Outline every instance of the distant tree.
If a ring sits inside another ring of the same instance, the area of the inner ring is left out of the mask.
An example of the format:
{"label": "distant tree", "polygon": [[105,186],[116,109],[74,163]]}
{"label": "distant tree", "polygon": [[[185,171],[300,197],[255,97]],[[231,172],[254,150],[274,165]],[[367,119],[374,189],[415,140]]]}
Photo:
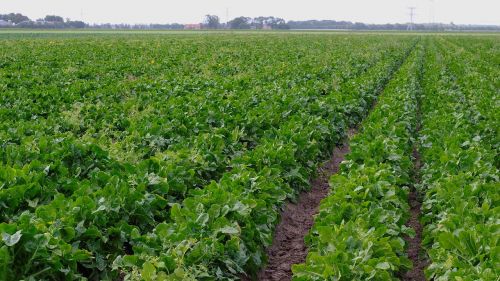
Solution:
{"label": "distant tree", "polygon": [[66,23],[67,26],[71,28],[84,28],[86,27],[86,23],[82,21],[72,21],[68,20]]}
{"label": "distant tree", "polygon": [[184,29],[184,25],[176,23],[172,23],[174,24],[152,24],[148,27],[150,27],[150,29]]}
{"label": "distant tree", "polygon": [[258,29],[262,29],[267,22],[268,17],[264,17],[260,16],[262,17],[257,17],[253,19],[252,24],[253,25]]}
{"label": "distant tree", "polygon": [[238,17],[234,19],[229,22],[229,25],[231,29],[250,29],[251,25],[251,18],[245,17],[241,16],[243,17]]}
{"label": "distant tree", "polygon": [[250,24],[256,29],[272,28],[273,29],[289,29],[289,27],[284,19],[271,16],[269,17],[265,17],[261,16],[259,17],[253,18]]}
{"label": "distant tree", "polygon": [[44,19],[46,22],[63,23],[64,21],[64,19],[62,17],[53,15],[48,15],[47,16],[46,15]]}
{"label": "distant tree", "polygon": [[219,28],[220,24],[220,18],[216,15],[207,15],[205,16],[205,20],[204,22],[207,28],[211,29],[215,29]]}
{"label": "distant tree", "polygon": [[17,24],[26,21],[30,21],[30,19],[26,16],[23,15],[19,13],[12,13],[8,14],[0,15],[0,18],[1,20],[10,21],[15,24]]}
{"label": "distant tree", "polygon": [[353,26],[353,29],[360,30],[362,30],[367,29],[366,25],[363,23],[359,22],[355,22]]}
{"label": "distant tree", "polygon": [[269,17],[266,22],[266,24],[270,26],[274,29],[289,29],[289,26],[287,25],[285,20],[281,18]]}

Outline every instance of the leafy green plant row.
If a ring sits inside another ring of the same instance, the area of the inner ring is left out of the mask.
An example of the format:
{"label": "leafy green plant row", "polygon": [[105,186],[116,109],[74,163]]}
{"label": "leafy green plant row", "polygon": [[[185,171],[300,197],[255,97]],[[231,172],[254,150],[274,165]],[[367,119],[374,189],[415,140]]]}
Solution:
{"label": "leafy green plant row", "polygon": [[443,39],[453,44],[454,48],[458,48],[464,50],[470,54],[467,54],[473,56],[478,59],[477,63],[471,66],[477,67],[488,66],[494,66],[500,64],[500,45],[497,38],[489,36],[481,36],[474,38],[474,40],[467,36],[459,36],[455,37],[443,37]]}
{"label": "leafy green plant row", "polygon": [[[151,140],[150,147],[169,146],[164,150],[159,147],[155,154],[144,161],[127,161],[125,163],[144,167],[134,174],[140,174],[139,178],[133,178],[133,182],[161,182],[161,186],[153,189],[156,193],[170,201],[183,198],[187,190],[193,187],[201,187],[213,179],[218,179],[225,170],[231,158],[255,146],[262,135],[268,134],[281,123],[309,107],[303,105],[316,102],[329,84],[332,75],[342,81],[363,72],[381,57],[374,51],[364,59],[359,56],[365,49],[359,48],[359,53],[352,53],[353,63],[340,64],[344,48],[332,54],[336,59],[334,68],[318,67],[313,71],[309,68],[308,78],[300,82],[301,74],[296,74],[297,80],[290,88],[285,85],[291,82],[288,78],[268,83],[281,94],[269,95],[270,88],[255,94],[245,90],[245,96],[236,95],[230,100],[200,95],[188,95],[191,99],[188,104],[201,104],[200,97],[210,101],[205,110],[220,111],[214,105],[224,108],[230,105],[233,110],[221,112],[214,119],[224,123],[221,127],[209,125],[196,129],[197,133],[190,136],[176,133],[178,140],[173,143],[163,137],[157,138],[152,135],[155,129],[133,121],[133,117],[128,119],[117,112],[127,111],[123,104],[109,101],[107,116],[123,118],[131,124],[133,133],[148,131],[146,141]],[[96,136],[79,141],[72,134],[55,134],[50,132],[50,127],[56,124],[64,124],[64,113],[62,118],[42,119],[39,124],[23,126],[20,122],[14,131],[8,122],[3,123],[6,135],[2,137],[5,143],[2,147],[0,157],[7,164],[5,168],[12,177],[4,178],[6,182],[4,198],[7,205],[3,216],[13,216],[18,209],[27,208],[29,201],[37,200],[37,206],[49,202],[58,192],[70,196],[78,185],[86,185],[97,172],[113,170],[113,174],[123,174],[123,168],[114,159],[113,149],[101,142],[102,137]],[[169,126],[162,125],[162,131],[171,127],[180,127],[171,115],[168,120],[156,119],[150,116],[142,115],[143,123],[155,121]],[[136,144],[142,141],[131,139],[118,139],[109,131],[105,142]],[[84,120],[89,123],[92,119],[82,112],[75,121]],[[188,120],[203,123],[203,114],[198,114]],[[153,100],[144,104],[157,108],[162,102]],[[79,110],[87,111],[95,105],[86,102]],[[180,107],[173,116],[185,116],[185,108]],[[247,111],[246,99],[252,99],[256,104]],[[168,99],[170,107],[177,107],[178,103]],[[131,167],[126,167],[126,174],[131,175]],[[99,148],[85,143],[95,143]],[[162,116],[162,112],[155,112],[158,116]],[[118,107],[112,110],[114,104]]]}
{"label": "leafy green plant row", "polygon": [[[20,181],[19,188],[10,188],[9,193],[15,193],[20,199],[29,200],[37,199],[39,205],[54,196],[55,191],[71,195],[72,186],[61,186],[61,179],[68,178],[68,181],[74,182],[73,176],[79,179],[86,179],[89,175],[85,168],[89,165],[92,173],[92,168],[102,170],[110,170],[98,162],[111,162],[106,156],[99,159],[94,159],[90,157],[84,163],[76,156],[77,167],[70,167],[74,165],[65,165],[66,160],[59,164],[54,161],[48,162],[52,159],[65,159],[80,152],[72,153],[75,149],[68,149],[67,145],[72,147],[75,140],[67,139],[63,141],[65,145],[60,145],[60,142],[50,143],[59,136],[50,136],[49,140],[43,139],[34,144],[35,138],[26,137],[24,151],[20,146],[9,145],[5,147],[6,163],[15,163],[17,159],[33,159],[32,153],[21,153],[25,151],[31,152],[30,148],[37,144],[41,150],[38,154],[44,158],[41,163],[33,160],[30,164],[38,168],[38,173],[23,165],[22,171],[15,173],[10,169],[9,173],[15,178],[7,180],[7,189],[12,182]],[[169,151],[175,150],[165,155],[161,155],[155,158],[168,158],[167,161],[162,161],[161,166],[168,170],[162,172],[175,180],[169,180],[168,186],[163,186],[161,190],[171,190],[175,191],[184,190],[188,186],[202,185],[207,182],[199,180],[203,178],[210,180],[216,172],[220,173],[225,167],[223,159],[227,160],[230,150],[238,151],[243,147],[240,143],[240,136],[244,130],[229,131],[226,127],[213,131],[208,135],[203,133],[200,137],[185,138],[181,145],[170,147]],[[36,184],[37,178],[44,178],[46,172],[50,173],[49,183],[45,182],[41,183],[45,192],[36,193],[30,185],[22,185],[23,181],[32,184]],[[11,199],[8,194],[4,197],[10,214],[4,214],[8,216],[15,214],[16,209],[14,204],[19,200]],[[292,100],[307,102],[308,98],[302,98],[288,94]],[[268,115],[264,115],[262,120],[252,120],[259,124],[266,120],[273,119]],[[253,112],[263,112],[263,108],[257,107],[247,113],[251,116]],[[283,110],[275,107],[275,111],[267,111],[281,116]],[[15,175],[29,174],[30,179],[16,180],[21,177]],[[32,191],[28,194],[22,191],[28,187]],[[267,101],[269,107],[279,103]],[[64,168],[69,168],[70,171],[65,173]],[[24,201],[25,205],[19,206],[23,208],[28,202]],[[237,147],[232,149],[231,145]],[[60,153],[49,153],[55,151]],[[91,160],[102,160],[97,162]],[[54,185],[58,188],[52,189]],[[296,92],[295,88],[292,93]]]}
{"label": "leafy green plant row", "polygon": [[173,222],[159,224],[152,232],[138,236],[131,235],[132,255],[117,256],[113,264],[113,269],[124,273],[127,280],[144,279],[148,280],[163,279],[186,280],[237,279],[243,275],[255,272],[265,262],[264,249],[271,243],[273,230],[278,221],[279,208],[285,201],[299,190],[308,186],[308,179],[313,173],[316,167],[315,162],[323,157],[324,153],[332,148],[331,143],[338,143],[345,134],[345,124],[359,120],[365,115],[378,93],[407,55],[409,49],[394,58],[389,67],[360,78],[359,83],[353,83],[349,91],[333,96],[318,115],[304,115],[276,131],[276,135],[263,141],[258,147],[243,157],[235,159],[233,169],[224,175],[219,182],[214,182],[179,204],[174,204],[170,212]]}
{"label": "leafy green plant row", "polygon": [[409,216],[408,196],[413,166],[412,155],[417,114],[417,96],[421,94],[419,79],[422,66],[423,46],[419,45],[384,90],[374,109],[362,124],[361,131],[350,140],[351,151],[341,166],[341,171],[330,178],[331,194],[322,201],[313,226],[306,240],[309,250],[306,263],[292,266],[293,280],[396,280],[396,273],[411,267],[411,261],[405,256],[405,242],[401,235],[414,235],[413,230],[404,226]]}
{"label": "leafy green plant row", "polygon": [[[489,74],[476,72],[479,68],[474,67],[466,54],[450,47],[445,52],[439,43],[431,42],[432,51],[427,53],[424,81],[426,95],[422,103],[422,126],[420,144],[424,165],[422,169],[422,190],[425,194],[423,205],[424,243],[431,263],[426,271],[426,277],[435,280],[497,280],[500,275],[500,255],[499,233],[500,209],[498,161],[497,144],[492,143],[497,137],[491,135],[490,130],[494,130],[498,120],[498,105],[489,85],[479,85],[493,82],[482,78]],[[461,67],[456,59],[452,59],[453,54],[464,58]],[[476,86],[478,91],[472,91]]]}
{"label": "leafy green plant row", "polygon": [[448,40],[440,40],[438,46],[441,54],[446,62],[446,68],[453,76],[464,95],[469,110],[473,113],[474,126],[478,127],[479,133],[482,137],[481,142],[486,142],[494,148],[498,154],[500,147],[500,136],[499,132],[500,124],[500,115],[497,110],[500,106],[499,95],[500,97],[500,68],[491,63],[485,61],[480,55],[486,52],[486,49],[476,53],[468,51],[463,51],[463,48],[457,45],[449,44]]}
{"label": "leafy green plant row", "polygon": [[[175,207],[169,206],[170,199],[161,196],[164,180],[159,174],[148,172],[163,167],[162,159],[153,158],[135,165],[118,161],[109,156],[109,152],[99,143],[82,144],[74,138],[55,150],[48,141],[32,146],[43,154],[56,153],[48,157],[60,158],[64,161],[62,171],[63,177],[56,180],[59,186],[69,180],[68,189],[52,197],[50,202],[39,202],[36,196],[24,203],[26,209],[33,209],[9,218],[12,223],[0,225],[5,236],[1,259],[8,265],[22,265],[3,268],[2,274],[10,278],[28,278],[70,279],[84,277],[92,279],[116,278],[118,272],[110,272],[111,263],[116,256],[135,252],[137,247],[142,250],[147,247],[133,241],[142,237],[141,233],[163,221],[169,222],[175,213]],[[389,51],[385,60],[364,74],[367,60],[349,62],[333,71],[346,70],[345,74],[335,77],[334,86],[342,76],[350,86],[341,89],[327,88],[329,95],[315,99],[297,115],[290,115],[289,120],[277,128],[272,128],[259,145],[245,153],[235,156],[228,168],[231,172],[224,174],[226,178],[237,173],[238,169],[246,170],[249,163],[260,167],[247,168],[251,171],[265,167],[278,177],[275,181],[280,182],[284,179],[293,187],[303,186],[314,165],[307,156],[320,154],[315,141],[320,140],[324,146],[332,146],[331,138],[341,138],[346,123],[337,113],[350,114],[350,123],[362,117],[364,107],[374,98],[376,90],[387,78],[392,68],[408,47],[408,40],[397,43],[402,49],[392,55]],[[54,128],[44,127],[52,123],[39,122],[33,135],[26,137],[34,139],[38,136],[52,135]],[[53,168],[35,161],[34,165],[41,176],[50,176]],[[304,82],[304,86],[313,94],[315,82]],[[24,182],[28,191],[35,191],[30,179]],[[294,193],[279,191],[281,201]],[[2,175],[5,179],[12,175],[12,170],[6,168]],[[293,153],[299,154],[302,160],[300,165],[295,162]],[[268,168],[270,159],[279,158],[274,167]],[[308,129],[295,136],[291,132],[302,131],[302,126]],[[75,174],[85,178],[71,181]],[[377,57],[369,54],[365,57],[372,60]],[[204,191],[194,190],[195,197]],[[166,178],[171,181],[182,177],[172,177]],[[186,154],[179,154],[178,158],[186,158]],[[286,103],[286,94],[280,101]],[[59,143],[65,140],[53,138]],[[268,160],[260,158],[267,154]],[[18,152],[10,147],[9,152]],[[269,155],[274,150],[278,155]],[[30,174],[30,170],[19,170]],[[280,143],[287,140],[285,147]],[[318,81],[311,77],[306,80]],[[282,165],[280,160],[286,160]]]}
{"label": "leafy green plant row", "polygon": [[[59,149],[52,147],[48,141],[42,141],[38,147],[41,155],[62,160],[60,165],[49,164],[34,160],[29,166],[22,169],[5,169],[6,174],[5,179],[7,186],[0,194],[6,203],[4,216],[12,217],[16,210],[28,206],[34,208],[43,204],[46,198],[51,199],[54,195],[54,191],[58,191],[66,195],[71,195],[74,190],[81,189],[74,197],[79,197],[82,190],[91,191],[100,186],[102,181],[98,180],[106,175],[99,174],[95,177],[87,170],[95,170],[117,175],[127,182],[133,182],[137,185],[146,185],[151,193],[165,198],[169,201],[183,199],[179,195],[171,199],[165,195],[177,195],[171,191],[173,187],[180,186],[185,189],[196,187],[194,179],[201,177],[200,172],[202,168],[182,149],[166,152],[167,160],[158,156],[137,165],[139,167],[124,166],[109,158],[106,153],[98,147],[73,144],[70,140]],[[306,92],[302,91],[287,95],[286,101],[281,103],[290,105],[302,103],[295,113],[289,114],[288,119],[308,111],[316,111],[325,98],[320,96],[316,98],[311,95],[316,93],[320,95],[323,90],[311,85]],[[204,137],[199,143],[199,149],[204,148],[205,153],[212,154],[214,159],[211,166],[220,170],[226,170],[228,159],[221,161],[222,155],[213,155],[219,147],[224,147],[224,145],[207,145],[208,140]],[[365,71],[366,65],[358,62],[358,65],[348,70],[359,76]],[[238,142],[238,131],[232,131],[233,142]],[[20,152],[12,147],[8,147],[6,154]],[[391,54],[387,54],[381,64],[390,61]],[[15,187],[9,187],[9,183],[16,182],[22,182]],[[268,129],[265,134],[272,136],[274,129]],[[58,190],[51,191],[50,184],[58,186]],[[220,132],[215,131],[214,136],[219,136],[219,141],[222,142]],[[75,154],[85,159],[70,159]],[[378,60],[378,56],[374,55],[370,64]],[[58,177],[58,168],[64,177]],[[94,189],[89,190],[88,185],[95,185]],[[341,68],[337,72],[346,71],[348,68]],[[36,168],[39,172],[34,174],[32,168]],[[25,203],[17,208],[14,206],[21,203]],[[37,179],[41,179],[40,184],[37,186]],[[282,114],[276,107],[277,114]],[[179,165],[181,160],[185,165]],[[76,173],[76,179],[71,178]],[[98,189],[95,194],[101,194]],[[269,103],[270,106],[278,102]],[[196,169],[197,173],[190,173]],[[28,174],[29,178],[22,176]],[[350,67],[349,64],[342,67]],[[342,91],[342,87],[336,93]],[[379,70],[375,69],[371,72]]]}
{"label": "leafy green plant row", "polygon": [[[302,40],[291,40],[285,49],[281,40],[257,40],[255,47],[238,51],[240,40],[207,41],[193,40],[170,46],[172,40],[146,42],[159,48],[145,48],[144,44],[110,40],[93,42],[76,47],[80,42],[63,42],[46,48],[59,47],[61,52],[49,52],[44,48],[35,48],[37,59],[43,58],[40,62],[32,62],[32,43],[21,50],[12,51],[13,55],[22,54],[5,67],[4,83],[6,90],[1,102],[6,105],[3,117],[19,126],[24,119],[29,122],[26,126],[34,122],[45,123],[44,115],[61,117],[42,127],[45,133],[52,130],[53,134],[69,131],[79,137],[90,138],[109,148],[111,153],[126,159],[152,155],[181,140],[218,128],[239,125],[246,132],[248,141],[252,141],[252,133],[280,123],[281,110],[269,110],[276,106],[274,100],[280,95],[270,95],[269,92],[296,92],[301,86],[314,84],[318,79],[328,78],[332,70],[337,70],[338,65],[345,66],[341,59],[353,49],[348,45],[320,38],[312,39],[308,53]],[[347,64],[356,63],[362,65],[367,61],[361,56],[354,55],[351,59],[345,60]],[[112,53],[121,60],[113,61],[108,58],[110,52],[106,43],[118,46]],[[371,49],[380,50],[385,44],[374,43],[380,47],[363,44],[370,56],[374,53]],[[34,127],[21,131],[27,136],[41,129]],[[274,48],[270,56],[259,56],[261,50]],[[81,84],[94,86],[81,91],[71,88]],[[75,64],[70,49],[81,60],[89,60]],[[52,107],[49,112],[38,112],[38,106],[43,110]],[[11,143],[19,142],[18,136],[13,136]],[[232,69],[231,73],[220,72],[225,68]],[[260,110],[247,112],[260,104]],[[14,46],[19,49],[19,44],[27,42],[14,42]],[[141,56],[133,57],[141,50]],[[25,118],[14,114],[26,114]],[[199,51],[201,44],[206,48]],[[318,64],[318,56],[323,61]],[[94,58],[85,53],[94,54]],[[333,85],[322,85],[327,88]]]}

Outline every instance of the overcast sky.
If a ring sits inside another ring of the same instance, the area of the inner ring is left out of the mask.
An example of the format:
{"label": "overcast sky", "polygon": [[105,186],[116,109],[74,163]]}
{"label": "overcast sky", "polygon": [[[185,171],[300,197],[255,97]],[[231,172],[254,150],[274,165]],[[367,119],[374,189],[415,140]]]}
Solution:
{"label": "overcast sky", "polygon": [[323,19],[358,21],[368,23],[403,23],[409,21],[409,6],[416,6],[415,22],[435,22],[467,24],[495,24],[500,25],[500,0],[346,0],[195,0],[99,0],[0,0],[0,13],[20,12],[34,19],[41,18],[48,14],[53,14],[76,20],[81,20],[91,23],[192,23],[201,22],[205,14],[217,14],[224,23],[228,15],[230,19],[242,15],[251,17],[260,16],[275,16],[290,20]]}

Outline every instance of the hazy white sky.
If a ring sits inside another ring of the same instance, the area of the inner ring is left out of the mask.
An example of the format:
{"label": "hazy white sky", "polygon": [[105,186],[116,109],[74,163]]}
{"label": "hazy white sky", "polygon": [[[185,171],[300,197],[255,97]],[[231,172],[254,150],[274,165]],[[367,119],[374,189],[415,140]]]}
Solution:
{"label": "hazy white sky", "polygon": [[278,16],[288,20],[327,19],[357,21],[369,23],[390,23],[399,22],[403,23],[409,21],[409,6],[416,6],[415,22],[429,22],[433,21],[446,23],[450,22],[468,24],[495,24],[500,25],[500,0],[346,0],[176,0],[142,0],[138,1],[128,0],[0,0],[0,13],[20,12],[34,19],[41,18],[48,14],[54,14],[73,19],[94,23],[192,23],[201,22],[205,14],[217,14],[225,23],[227,11],[230,19],[242,15],[251,17],[260,16]]}

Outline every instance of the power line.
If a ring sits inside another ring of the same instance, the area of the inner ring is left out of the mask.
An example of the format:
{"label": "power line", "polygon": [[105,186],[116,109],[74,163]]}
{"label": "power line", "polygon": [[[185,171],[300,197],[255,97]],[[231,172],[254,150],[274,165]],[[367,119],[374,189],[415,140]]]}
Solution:
{"label": "power line", "polygon": [[413,30],[414,28],[414,19],[416,7],[408,7],[409,11],[410,11],[409,13],[410,17],[410,21],[407,27],[407,30]]}

